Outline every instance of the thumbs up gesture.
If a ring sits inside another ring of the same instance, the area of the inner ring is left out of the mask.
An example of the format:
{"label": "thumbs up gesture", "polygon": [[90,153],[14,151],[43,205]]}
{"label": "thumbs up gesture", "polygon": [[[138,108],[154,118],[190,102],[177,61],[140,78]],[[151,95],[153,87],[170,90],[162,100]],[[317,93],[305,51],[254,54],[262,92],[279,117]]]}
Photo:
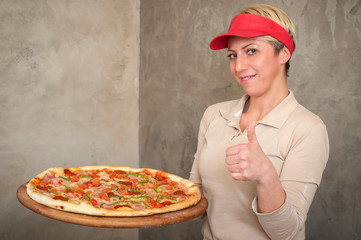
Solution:
{"label": "thumbs up gesture", "polygon": [[225,161],[228,166],[228,169],[231,173],[233,179],[241,181],[256,180],[254,181],[260,182],[267,171],[274,167],[262,150],[258,142],[255,131],[256,123],[257,122],[253,122],[248,126],[247,131],[248,143],[236,145],[231,147],[226,150],[226,159]]}

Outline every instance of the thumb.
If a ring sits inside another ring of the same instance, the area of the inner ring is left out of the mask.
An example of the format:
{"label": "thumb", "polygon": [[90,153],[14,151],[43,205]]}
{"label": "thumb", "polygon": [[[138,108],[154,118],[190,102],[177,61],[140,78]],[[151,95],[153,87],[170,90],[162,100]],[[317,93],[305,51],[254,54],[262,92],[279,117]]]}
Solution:
{"label": "thumb", "polygon": [[255,121],[252,121],[250,125],[248,126],[247,131],[248,143],[255,143],[259,142],[257,140],[255,131],[256,123]]}

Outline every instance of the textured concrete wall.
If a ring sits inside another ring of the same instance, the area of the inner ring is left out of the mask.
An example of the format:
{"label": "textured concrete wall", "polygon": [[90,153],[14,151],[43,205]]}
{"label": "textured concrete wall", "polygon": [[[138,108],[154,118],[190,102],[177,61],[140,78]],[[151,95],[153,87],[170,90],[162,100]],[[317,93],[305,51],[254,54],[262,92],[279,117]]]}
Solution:
{"label": "textured concrete wall", "polygon": [[0,219],[1,239],[88,239],[138,239],[138,230],[119,230],[87,227],[60,222],[36,214],[22,206],[16,199],[16,189],[35,175],[49,167],[76,166],[99,164],[123,165],[138,166],[138,107],[139,49],[139,0],[102,1],[88,0],[73,1],[17,0],[0,0],[0,7],[0,174],[1,210]]}
{"label": "textured concrete wall", "polygon": [[[361,115],[361,57],[360,44],[361,4],[359,0],[324,1],[303,0],[285,1],[267,0],[263,1],[217,0],[147,0],[141,2],[141,60],[140,83],[140,152],[141,166],[152,167],[168,171],[188,178],[196,146],[196,141],[199,122],[206,106],[220,101],[239,98],[243,93],[229,72],[225,51],[212,52],[208,47],[210,40],[227,29],[230,20],[237,11],[249,4],[257,2],[267,3],[285,10],[295,22],[298,34],[296,51],[291,62],[291,70],[288,82],[299,102],[320,116],[328,127],[331,149],[330,159],[322,182],[310,211],[306,230],[308,239],[361,239],[361,175],[361,128],[359,123]],[[152,229],[140,230],[140,239],[202,239],[199,233],[200,223],[188,222],[182,224]]]}

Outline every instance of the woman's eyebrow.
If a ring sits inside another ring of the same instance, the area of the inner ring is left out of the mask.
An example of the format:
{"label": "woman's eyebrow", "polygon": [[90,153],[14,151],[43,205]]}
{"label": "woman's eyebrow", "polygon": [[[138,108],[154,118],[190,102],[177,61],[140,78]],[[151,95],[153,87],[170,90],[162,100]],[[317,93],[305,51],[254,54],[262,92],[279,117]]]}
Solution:
{"label": "woman's eyebrow", "polygon": [[[247,44],[240,49],[244,49],[250,46],[251,45],[256,44],[254,43],[251,43]],[[236,51],[232,49],[228,49],[228,51],[236,52]]]}
{"label": "woman's eyebrow", "polygon": [[251,45],[255,44],[254,43],[250,43],[246,45],[241,48],[244,49]]}

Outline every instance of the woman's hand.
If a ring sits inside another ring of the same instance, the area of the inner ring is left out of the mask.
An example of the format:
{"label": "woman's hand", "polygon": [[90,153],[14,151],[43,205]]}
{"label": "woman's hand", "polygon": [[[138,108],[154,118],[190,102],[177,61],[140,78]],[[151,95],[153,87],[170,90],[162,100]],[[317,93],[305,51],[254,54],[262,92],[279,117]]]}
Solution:
{"label": "woman's hand", "polygon": [[231,147],[226,150],[226,163],[228,166],[228,170],[231,172],[233,179],[242,181],[253,180],[260,182],[267,177],[269,171],[275,171],[274,167],[270,161],[264,153],[261,148],[256,137],[255,130],[256,122],[253,122],[248,126],[247,131],[248,143],[236,145]]}
{"label": "woman's hand", "polygon": [[226,161],[229,170],[232,174],[233,179],[241,181],[253,180],[257,182],[257,191],[258,213],[269,213],[279,208],[284,202],[286,197],[285,192],[282,186],[277,173],[273,165],[262,150],[257,140],[255,133],[256,122],[252,122],[247,129],[248,143],[234,146],[227,149],[226,154]]}

